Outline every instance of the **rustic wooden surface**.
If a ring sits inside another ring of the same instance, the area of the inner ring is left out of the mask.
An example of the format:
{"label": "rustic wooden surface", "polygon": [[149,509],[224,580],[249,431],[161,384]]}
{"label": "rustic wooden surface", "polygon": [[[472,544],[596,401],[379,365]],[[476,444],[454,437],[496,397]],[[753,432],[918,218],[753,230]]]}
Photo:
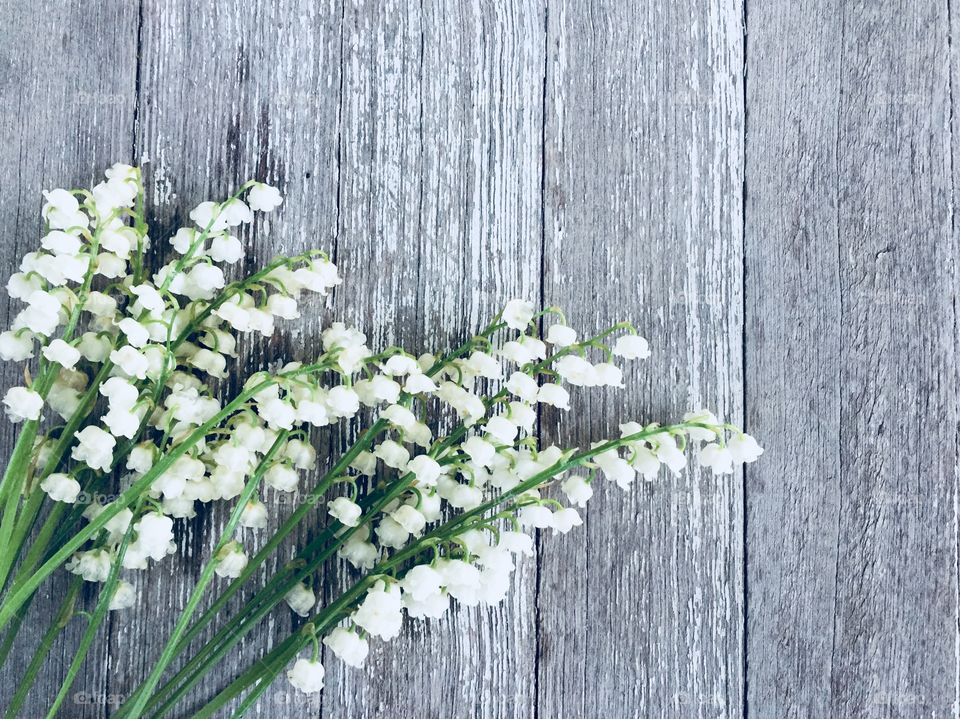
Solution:
{"label": "rustic wooden surface", "polygon": [[[565,306],[573,324],[590,331],[619,318],[631,319],[651,341],[655,356],[632,374],[628,393],[583,393],[580,414],[541,417],[546,436],[581,443],[628,418],[669,418],[704,404],[759,436],[768,452],[741,476],[721,481],[697,471],[647,484],[627,495],[606,487],[589,506],[580,532],[539,538],[537,557],[522,564],[509,601],[495,611],[461,610],[432,625],[410,623],[401,639],[375,648],[362,672],[328,661],[327,690],[307,701],[279,685],[262,699],[254,716],[397,717],[955,717],[960,697],[954,185],[952,16],[949,2],[875,0],[848,3],[726,0],[475,2],[334,2],[249,0],[243,3],[3,0],[0,33],[0,268],[6,276],[37,240],[41,189],[88,183],[112,161],[144,163],[158,241],[196,203],[252,177],[278,183],[287,195],[283,209],[249,233],[255,261],[317,245],[334,254],[346,278],[341,290],[273,344],[244,347],[251,366],[279,356],[309,356],[330,316],[359,324],[377,345],[397,342],[416,350],[453,342],[481,324],[507,297],[524,296]],[[216,510],[183,528],[179,555],[138,579],[142,603],[111,618],[108,636],[94,648],[62,716],[108,718],[111,699],[124,695],[155,657],[197,574],[195,556],[208,552],[224,516]],[[202,689],[211,694],[292,623],[278,611]],[[56,656],[30,699],[40,717],[65,670],[68,653]],[[37,600],[36,612],[51,611],[59,584]],[[11,692],[19,672],[2,671],[0,696]],[[334,450],[348,438],[326,434],[317,443]],[[3,368],[4,387],[15,381],[15,369]]]}

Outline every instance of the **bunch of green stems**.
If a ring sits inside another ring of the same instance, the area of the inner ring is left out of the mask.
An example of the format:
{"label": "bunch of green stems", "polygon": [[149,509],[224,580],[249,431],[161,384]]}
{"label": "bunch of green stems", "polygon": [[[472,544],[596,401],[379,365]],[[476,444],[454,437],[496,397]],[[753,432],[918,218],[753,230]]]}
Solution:
{"label": "bunch of green stems", "polygon": [[[190,623],[190,617],[199,604],[203,586],[197,585],[149,677],[142,683],[115,715],[120,718],[166,716],[227,654],[278,605],[295,585],[319,571],[339,548],[414,484],[415,476],[408,472],[375,488],[361,501],[362,515],[358,525],[351,528],[334,521],[309,542],[254,595],[163,684],[159,684],[165,670],[220,613],[227,604],[343,474],[358,455],[370,447],[388,426],[380,420],[369,427],[329,470],[292,515],[242,572],[200,617]],[[476,526],[490,527],[497,518],[513,518],[525,492],[540,488],[568,470],[588,463],[596,455],[664,432],[681,436],[688,429],[704,425],[692,422],[666,427],[653,426],[642,432],[581,452],[568,452],[558,463],[475,509],[453,517],[381,563],[306,624],[302,632],[292,635],[214,698],[197,716],[212,716],[254,684],[256,688],[242,703],[234,716],[242,716],[289,660],[318,634],[328,630],[352,610],[368,588],[385,572],[400,576],[405,567],[425,553],[455,543],[456,536]],[[463,457],[455,449],[469,429],[461,422],[427,452],[442,465],[459,462]],[[622,326],[615,326],[579,345],[562,350],[527,371],[537,374],[563,355],[593,345]],[[442,370],[447,362],[468,352],[502,325],[495,324],[455,351],[429,371],[432,375]],[[503,389],[484,400],[488,410],[508,396]]]}
{"label": "bunch of green stems", "polygon": [[[358,525],[349,527],[333,520],[227,618],[208,640],[190,653],[191,646],[209,626],[222,617],[231,599],[246,586],[304,520],[312,517],[325,494],[346,476],[352,463],[390,429],[386,420],[378,419],[335,461],[286,520],[234,579],[198,617],[194,618],[213,579],[222,548],[234,537],[244,506],[257,493],[265,471],[291,433],[282,431],[248,478],[211,555],[151,671],[113,716],[123,719],[166,716],[300,582],[318,572],[357,531],[366,526],[392,502],[413,489],[416,477],[410,471],[376,486],[361,500],[362,515]],[[152,484],[179,458],[236,416],[247,411],[253,398],[270,384],[336,369],[336,351],[279,375],[258,375],[217,413],[178,442],[166,445],[153,467],[126,487],[90,521],[83,521],[79,507],[56,502],[21,561],[20,556],[38,518],[44,498],[38,482],[63,465],[74,436],[92,412],[101,383],[110,375],[111,365],[105,361],[84,392],[76,412],[61,429],[42,469],[34,466],[37,422],[25,424],[0,487],[0,538],[11,549],[0,558],[0,630],[6,630],[0,648],[0,661],[6,660],[37,589],[77,550],[96,547],[105,541],[104,526],[123,509],[143,507]],[[471,510],[454,515],[398,551],[389,554],[338,597],[212,698],[195,716],[210,717],[240,699],[233,716],[243,716],[296,654],[350,613],[377,579],[387,574],[397,578],[431,552],[455,551],[459,534],[478,526],[493,530],[499,520],[516,521],[516,513],[529,491],[540,489],[568,470],[585,465],[596,455],[664,432],[679,436],[702,423],[692,422],[663,427],[654,425],[638,433],[582,451],[567,451],[556,463]],[[25,672],[5,716],[16,718],[57,636],[75,615],[89,619],[65,679],[46,716],[56,716],[107,613],[132,530],[127,530],[91,613],[75,610],[81,581],[74,578]],[[197,334],[210,314],[235,293],[250,289],[280,265],[300,258],[278,259],[254,275],[231,285],[193,317],[181,333],[167,342],[170,358],[181,344]],[[498,317],[488,328],[436,361],[426,374],[437,377],[472,350],[489,344],[493,335],[505,326]],[[430,447],[427,453],[442,465],[463,461],[459,446],[470,428],[461,421]],[[616,325],[588,340],[560,350],[548,358],[523,369],[534,377],[550,372],[550,364],[566,354],[603,346],[600,340],[625,326]],[[81,472],[83,490],[90,494],[104,488],[112,472]],[[119,446],[113,462],[119,463],[149,430],[145,417],[134,437]],[[34,388],[43,395],[53,384],[56,369],[42,363]],[[72,333],[90,287],[89,276],[77,298],[67,329]],[[152,404],[160,401],[170,366],[148,391]],[[507,391],[500,389],[483,400],[487,412],[507,399]],[[367,360],[371,365],[397,350],[392,348]],[[163,680],[173,662],[183,662],[170,678]],[[415,398],[403,393],[399,403],[409,407]]]}

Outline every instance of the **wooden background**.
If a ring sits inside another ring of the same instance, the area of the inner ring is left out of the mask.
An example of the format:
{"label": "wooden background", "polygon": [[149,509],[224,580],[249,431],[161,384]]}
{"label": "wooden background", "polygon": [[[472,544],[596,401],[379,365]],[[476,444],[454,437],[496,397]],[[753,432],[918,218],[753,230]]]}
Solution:
{"label": "wooden background", "polygon": [[[160,242],[193,205],[254,176],[281,185],[286,203],[249,238],[256,264],[279,252],[318,246],[334,253],[346,279],[331,301],[268,348],[248,346],[248,360],[309,355],[330,316],[358,323],[378,346],[395,341],[417,351],[463,338],[513,295],[565,306],[574,325],[589,331],[628,318],[650,339],[655,355],[632,373],[626,394],[578,393],[579,412],[542,421],[547,437],[584,442],[628,418],[667,419],[703,404],[758,435],[768,452],[742,475],[719,481],[699,470],[648,484],[627,495],[606,486],[585,511],[586,527],[565,537],[540,536],[536,559],[524,562],[508,603],[495,611],[460,610],[432,625],[410,623],[400,640],[375,647],[365,670],[350,670],[329,659],[327,690],[306,701],[278,684],[253,714],[262,717],[955,717],[958,697],[957,371],[953,121],[957,15],[944,0],[776,0],[315,2],[311,0],[247,0],[243,2],[2,0],[0,31],[0,267],[5,277],[38,241],[41,189],[89,183],[113,161],[144,162]],[[137,580],[142,603],[111,618],[109,638],[95,647],[63,716],[103,717],[154,657],[223,519],[218,512],[192,521],[182,533],[180,554]],[[280,611],[204,689],[209,694],[291,624]],[[40,717],[66,667],[60,654],[31,698]],[[18,672],[0,673],[0,693],[10,693]],[[39,612],[52,607],[56,587],[37,602]],[[65,644],[77,642],[82,621],[74,620]],[[344,437],[318,439],[334,449]]]}

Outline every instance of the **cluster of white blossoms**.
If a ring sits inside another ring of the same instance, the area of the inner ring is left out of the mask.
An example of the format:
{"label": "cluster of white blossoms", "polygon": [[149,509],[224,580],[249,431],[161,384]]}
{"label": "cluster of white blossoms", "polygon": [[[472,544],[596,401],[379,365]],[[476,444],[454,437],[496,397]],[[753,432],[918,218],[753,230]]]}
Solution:
{"label": "cluster of white blossoms", "polygon": [[[540,311],[530,302],[512,299],[488,327],[453,351],[412,355],[395,346],[374,352],[360,330],[335,322],[323,329],[321,356],[246,377],[231,397],[225,385],[241,332],[272,336],[278,321],[298,319],[305,292],[325,295],[341,283],[337,268],[320,251],[272,261],[256,273],[229,283],[223,266],[239,264],[246,255],[238,229],[282,203],[277,189],[251,181],[223,202],[202,202],[189,215],[194,224],[172,233],[172,259],[153,273],[145,265],[148,237],[139,169],[115,164],[101,183],[89,191],[50,190],[42,210],[48,231],[6,287],[24,305],[9,330],[0,334],[0,358],[37,363],[2,399],[7,415],[22,428],[0,488],[0,544],[13,543],[0,560],[0,588],[4,585],[45,499],[53,506],[34,546],[0,606],[0,629],[58,566],[102,587],[95,617],[136,603],[135,587],[119,575],[125,570],[141,570],[175,552],[174,521],[195,516],[198,503],[233,500],[231,516],[156,667],[132,699],[132,716],[199,681],[185,672],[158,689],[164,669],[217,613],[210,610],[187,629],[205,587],[218,576],[229,580],[214,607],[222,607],[303,519],[321,512],[328,526],[297,552],[185,667],[207,667],[273,607],[283,602],[307,622],[260,663],[265,672],[241,675],[260,691],[290,663],[289,682],[306,693],[323,688],[322,645],[352,667],[365,663],[371,638],[396,638],[406,617],[421,621],[442,617],[455,602],[468,607],[495,605],[505,599],[520,558],[532,555],[537,530],[566,534],[576,527],[600,480],[627,490],[639,479],[652,482],[664,468],[678,474],[692,456],[719,476],[761,456],[755,439],[701,409],[672,424],[625,422],[616,436],[581,448],[559,446],[538,437],[541,408],[567,411],[579,392],[625,386],[622,362],[649,358],[649,343],[625,323],[583,339],[556,307]],[[370,416],[351,448],[338,457],[262,550],[249,557],[238,528],[261,531],[271,523],[260,492],[295,493],[318,461],[310,430]],[[319,607],[316,578],[326,560],[338,558],[359,579],[339,599]],[[247,687],[232,684],[212,707],[216,708]],[[309,642],[314,646],[310,658],[297,656]]]}
{"label": "cluster of white blossoms", "polygon": [[[364,403],[377,408],[387,430],[372,448],[356,457],[348,485],[365,477],[386,476],[365,501],[357,502],[357,488],[328,502],[328,512],[343,528],[339,555],[369,579],[354,608],[338,617],[311,620],[319,627],[338,621],[322,642],[348,665],[360,666],[368,654],[368,638],[393,639],[401,631],[404,614],[416,619],[439,619],[451,606],[451,599],[465,606],[495,605],[506,597],[518,557],[533,555],[533,530],[548,529],[564,534],[583,523],[579,512],[593,496],[595,478],[602,476],[626,491],[638,477],[652,481],[664,466],[678,474],[686,465],[688,444],[697,443],[700,463],[719,474],[733,472],[735,465],[756,460],[763,451],[754,439],[705,411],[691,412],[676,426],[621,424],[619,437],[595,443],[585,452],[542,443],[536,434],[538,404],[569,410],[572,387],[623,387],[623,372],[614,361],[646,359],[650,353],[647,341],[635,333],[621,334],[610,347],[602,342],[603,335],[579,343],[577,331],[557,321],[538,335],[539,315],[530,302],[513,299],[499,316],[500,343],[485,342],[463,356],[444,362],[435,357],[396,355],[355,386]],[[323,669],[315,651],[311,659],[300,657],[287,675],[293,686],[308,692],[323,688]],[[313,591],[301,581],[286,595],[287,604],[302,617],[312,616],[317,601]],[[459,421],[458,429],[435,439],[431,430],[451,414]],[[558,485],[567,506],[543,493],[550,485]],[[601,361],[591,359],[591,353],[602,354]]]}
{"label": "cluster of white blossoms", "polygon": [[[10,329],[0,334],[0,358],[19,362],[40,356],[36,377],[28,386],[10,388],[2,401],[10,421],[37,423],[34,451],[38,487],[53,501],[70,504],[108,488],[111,474],[120,472],[120,487],[127,487],[157,466],[168,453],[225,410],[209,380],[226,378],[228,360],[236,356],[238,334],[253,331],[272,336],[276,319],[296,319],[303,291],[324,294],[341,283],[335,266],[320,252],[275,260],[257,274],[229,285],[222,265],[237,264],[246,254],[234,232],[254,219],[254,211],[270,212],[282,202],[279,191],[261,183],[246,183],[239,193],[223,202],[203,202],[189,214],[195,225],[177,229],[170,241],[174,257],[153,274],[143,264],[150,242],[144,219],[140,170],[119,163],[108,170],[104,181],[89,191],[49,190],[42,212],[48,228],[38,251],[28,254],[7,284],[8,295],[25,303]],[[359,401],[348,387],[322,387],[317,376],[289,364],[257,395],[215,423],[205,435],[167,465],[150,484],[141,501],[115,509],[97,541],[72,556],[65,568],[91,582],[106,582],[124,536],[132,535],[121,562],[125,569],[142,569],[174,551],[173,519],[195,516],[195,503],[236,498],[282,430],[294,430],[304,423],[318,426],[355,413]],[[299,432],[292,432],[265,470],[265,484],[285,493],[297,488],[300,471],[313,468],[317,456]],[[242,520],[243,527],[262,528],[267,524],[264,504],[252,499]],[[244,563],[243,551],[237,548],[217,569],[224,576],[237,576]],[[112,608],[127,606],[133,601],[130,584],[120,581]],[[112,505],[90,503],[82,516],[91,521]],[[57,417],[67,422],[44,434],[39,422]],[[74,433],[64,455],[53,456],[66,431]],[[370,351],[350,350],[358,367]],[[262,382],[266,376],[257,374],[250,382]]]}

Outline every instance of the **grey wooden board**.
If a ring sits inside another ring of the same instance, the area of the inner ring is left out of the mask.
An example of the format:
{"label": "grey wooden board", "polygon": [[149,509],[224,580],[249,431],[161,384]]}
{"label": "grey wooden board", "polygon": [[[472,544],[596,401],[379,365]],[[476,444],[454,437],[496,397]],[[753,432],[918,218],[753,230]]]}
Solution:
{"label": "grey wooden board", "polygon": [[[619,422],[668,420],[695,406],[709,406],[734,423],[742,419],[742,144],[743,140],[741,7],[737,3],[713,12],[707,3],[623,3],[600,6],[551,2],[546,86],[545,243],[544,301],[568,306],[572,325],[596,332],[616,317],[632,321],[651,343],[653,357],[628,372],[628,392],[584,390],[574,393],[589,411],[557,417],[560,439],[578,444],[617,433]],[[614,707],[617,716],[737,716],[743,705],[742,485],[693,472],[643,483],[627,494],[607,483],[587,508],[583,534],[540,538],[539,706],[543,717],[597,716]]]}
{"label": "grey wooden board", "polygon": [[[198,200],[216,197],[252,175],[282,185],[284,208],[248,233],[254,263],[315,245],[335,254],[345,285],[272,342],[244,345],[247,366],[317,351],[319,330],[331,317],[358,323],[379,346],[397,342],[416,350],[458,341],[513,295],[564,305],[573,323],[587,331],[628,318],[651,340],[655,355],[631,374],[628,393],[580,392],[577,415],[542,415],[546,437],[582,443],[629,419],[669,419],[696,405],[710,406],[759,435],[768,453],[740,477],[720,481],[697,470],[637,487],[630,495],[605,486],[585,513],[586,526],[564,537],[541,536],[536,559],[521,565],[510,600],[494,612],[463,610],[429,626],[411,622],[401,639],[375,647],[366,669],[355,672],[329,660],[327,690],[308,701],[279,684],[257,706],[255,716],[631,717],[810,716],[942,717],[955,715],[958,692],[955,300],[950,15],[944,2],[823,3],[663,2],[265,2],[20,3],[4,0],[0,33],[0,228],[0,266],[7,275],[37,239],[40,189],[87,182],[113,160],[144,162],[159,240]],[[64,717],[108,717],[110,697],[126,693],[155,657],[225,517],[219,509],[185,526],[178,555],[137,579],[144,601],[114,618],[73,688],[89,702],[68,704]],[[288,613],[277,611],[201,689],[208,696],[292,626]],[[38,716],[55,692],[80,631],[74,626],[31,697]],[[349,437],[325,432],[315,442],[334,453]],[[37,601],[36,614],[50,611],[62,577]],[[346,580],[337,567],[322,580],[328,597]],[[10,693],[19,672],[3,669],[0,696]],[[279,516],[290,510],[268,494]]]}
{"label": "grey wooden board", "polygon": [[956,362],[949,35],[947,7],[934,3],[853,3],[843,9],[817,2],[760,6],[749,27],[746,228],[748,425],[768,437],[766,461],[747,472],[748,707],[773,716],[954,716],[957,711]]}

